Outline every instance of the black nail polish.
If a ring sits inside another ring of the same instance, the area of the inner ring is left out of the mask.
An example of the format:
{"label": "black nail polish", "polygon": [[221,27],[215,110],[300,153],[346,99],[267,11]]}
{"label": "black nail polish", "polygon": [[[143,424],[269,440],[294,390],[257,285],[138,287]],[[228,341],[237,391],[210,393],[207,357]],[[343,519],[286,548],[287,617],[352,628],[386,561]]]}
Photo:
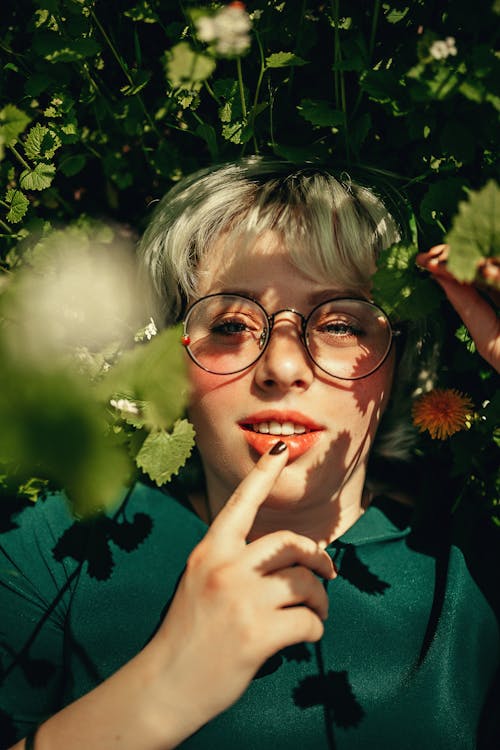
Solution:
{"label": "black nail polish", "polygon": [[280,440],[273,446],[269,452],[270,455],[277,455],[281,453],[287,448],[286,443]]}

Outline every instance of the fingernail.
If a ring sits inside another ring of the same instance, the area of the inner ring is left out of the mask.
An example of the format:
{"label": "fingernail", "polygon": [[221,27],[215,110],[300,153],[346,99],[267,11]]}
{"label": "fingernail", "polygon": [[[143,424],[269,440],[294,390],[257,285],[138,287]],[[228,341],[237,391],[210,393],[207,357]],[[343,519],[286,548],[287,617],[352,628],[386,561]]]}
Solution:
{"label": "fingernail", "polygon": [[287,447],[286,443],[283,441],[278,441],[271,449],[269,452],[270,455],[277,455],[282,453]]}

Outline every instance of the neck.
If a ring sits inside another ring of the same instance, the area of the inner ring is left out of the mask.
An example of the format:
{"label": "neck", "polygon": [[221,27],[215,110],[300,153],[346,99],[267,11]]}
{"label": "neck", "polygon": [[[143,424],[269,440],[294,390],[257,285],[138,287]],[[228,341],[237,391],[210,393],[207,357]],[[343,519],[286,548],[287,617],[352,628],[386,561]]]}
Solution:
{"label": "neck", "polygon": [[[365,471],[358,467],[359,471],[350,476],[346,484],[329,496],[301,498],[294,502],[285,504],[278,498],[269,497],[265,504],[260,508],[248,538],[250,542],[278,530],[290,530],[296,533],[310,538],[324,546],[329,544],[343,534],[360,518],[370,501],[369,493],[364,490],[365,478]],[[207,485],[207,496],[192,497],[192,504],[202,519],[209,523],[221,510],[231,493],[223,493],[208,480]]]}

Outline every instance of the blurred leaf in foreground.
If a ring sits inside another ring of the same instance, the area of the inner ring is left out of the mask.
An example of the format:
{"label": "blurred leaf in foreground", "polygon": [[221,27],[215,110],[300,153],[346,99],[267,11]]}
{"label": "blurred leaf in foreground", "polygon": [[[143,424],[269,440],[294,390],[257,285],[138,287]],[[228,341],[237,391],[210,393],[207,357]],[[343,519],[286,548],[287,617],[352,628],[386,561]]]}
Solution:
{"label": "blurred leaf in foreground", "polygon": [[459,202],[459,210],[453,221],[452,227],[445,240],[449,244],[450,248],[447,266],[449,271],[460,281],[470,282],[474,280],[480,264],[483,258],[500,257],[500,188],[495,181],[490,180],[480,191],[470,191],[468,200]]}

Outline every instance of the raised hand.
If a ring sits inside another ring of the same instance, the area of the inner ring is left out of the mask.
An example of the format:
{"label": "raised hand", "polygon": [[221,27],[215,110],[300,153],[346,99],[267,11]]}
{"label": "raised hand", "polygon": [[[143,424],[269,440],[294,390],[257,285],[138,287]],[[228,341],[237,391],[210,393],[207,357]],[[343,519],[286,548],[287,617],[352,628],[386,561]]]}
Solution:
{"label": "raised hand", "polygon": [[176,687],[167,698],[180,724],[185,713],[184,733],[191,733],[237,700],[264,661],[283,647],[303,641],[313,642],[321,638],[328,611],[328,600],[320,578],[330,579],[335,575],[332,563],[326,552],[310,539],[290,531],[277,531],[247,544],[246,540],[258,511],[287,462],[288,450],[281,442],[277,452],[264,455],[240,485],[216,518],[203,540],[193,551],[165,621],[155,638],[163,656],[168,684]]}
{"label": "raised hand", "polygon": [[[500,302],[500,294],[492,290],[489,294],[491,303],[480,293],[474,285],[458,282],[449,271],[446,264],[449,249],[447,245],[437,245],[427,252],[418,254],[416,258],[417,265],[429,271],[435,280],[440,284],[449,300],[463,321],[475,342],[477,350],[485,360],[500,372],[500,320],[495,309]],[[500,269],[495,259],[486,259],[480,270],[483,278],[493,281],[499,286]]]}

